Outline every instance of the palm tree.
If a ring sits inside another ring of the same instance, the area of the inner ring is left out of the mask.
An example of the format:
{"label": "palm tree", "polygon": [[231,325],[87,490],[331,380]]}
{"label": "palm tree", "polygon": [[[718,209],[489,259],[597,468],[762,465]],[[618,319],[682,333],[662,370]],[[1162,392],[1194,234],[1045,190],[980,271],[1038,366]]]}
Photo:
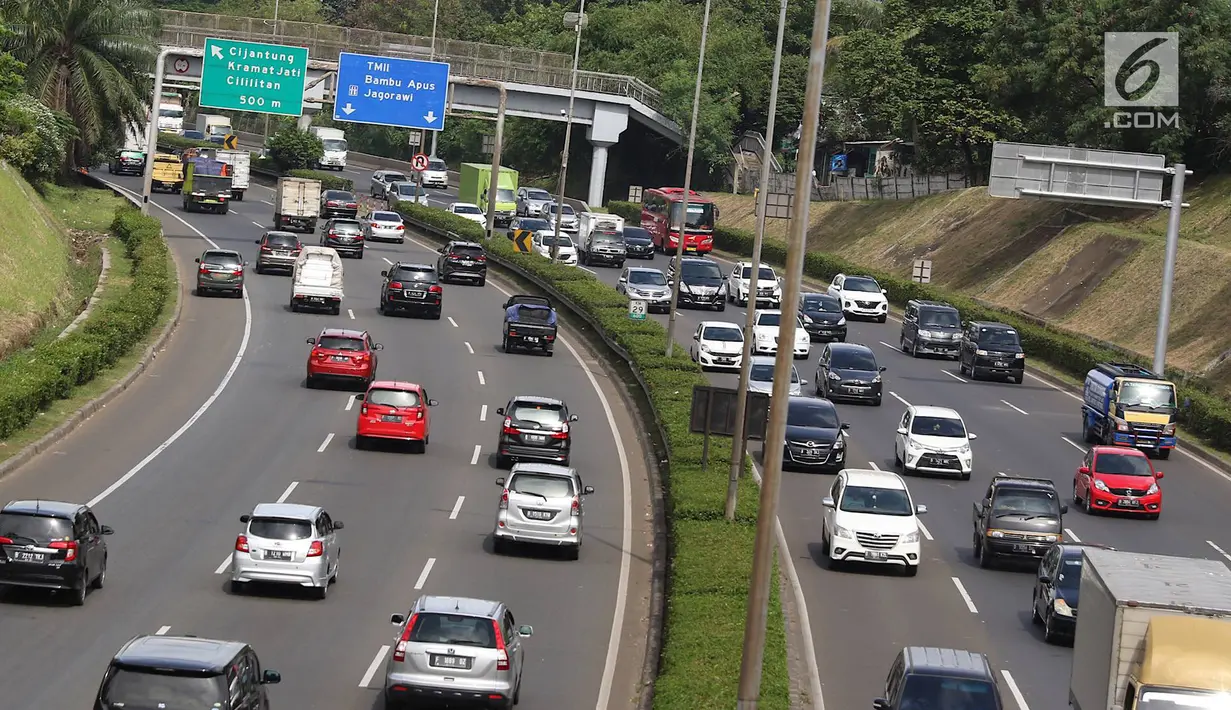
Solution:
{"label": "palm tree", "polygon": [[12,32],[2,40],[4,48],[26,65],[26,90],[52,109],[68,114],[79,129],[75,148],[68,152],[70,164],[88,157],[93,147],[122,132],[124,125],[144,124],[148,117],[152,88],[151,74],[158,51],[159,18],[157,12],[140,0],[0,0],[0,18]]}

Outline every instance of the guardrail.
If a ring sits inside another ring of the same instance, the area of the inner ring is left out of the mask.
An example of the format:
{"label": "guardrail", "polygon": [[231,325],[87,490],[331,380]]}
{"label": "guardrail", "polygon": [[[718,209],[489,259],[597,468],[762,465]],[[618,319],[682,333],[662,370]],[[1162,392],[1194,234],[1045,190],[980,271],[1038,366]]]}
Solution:
{"label": "guardrail", "polygon": [[[171,10],[159,10],[163,23],[161,42],[166,46],[204,47],[205,39],[211,37],[246,41],[284,43],[307,47],[312,59],[336,61],[340,52],[367,51],[389,56],[425,59],[432,56],[430,38],[387,32],[329,25]],[[435,57],[450,64],[452,75],[555,88],[570,88],[572,56],[565,54],[437,38]],[[661,93],[635,77],[579,70],[577,90],[627,97],[661,113],[663,104]]]}

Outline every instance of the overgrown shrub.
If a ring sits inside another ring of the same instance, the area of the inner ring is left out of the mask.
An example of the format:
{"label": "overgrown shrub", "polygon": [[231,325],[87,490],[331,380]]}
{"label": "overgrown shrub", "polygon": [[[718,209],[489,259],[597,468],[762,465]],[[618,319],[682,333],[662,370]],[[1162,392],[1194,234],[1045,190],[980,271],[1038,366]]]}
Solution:
{"label": "overgrown shrub", "polygon": [[315,164],[324,156],[324,148],[322,140],[312,133],[294,128],[287,128],[276,133],[268,139],[268,154],[280,171],[285,171],[306,169]]}

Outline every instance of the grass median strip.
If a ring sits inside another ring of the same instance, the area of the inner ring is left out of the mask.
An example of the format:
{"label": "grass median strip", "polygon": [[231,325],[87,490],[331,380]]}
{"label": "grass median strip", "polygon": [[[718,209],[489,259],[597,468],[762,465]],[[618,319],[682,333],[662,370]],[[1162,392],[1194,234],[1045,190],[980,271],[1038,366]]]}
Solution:
{"label": "grass median strip", "polygon": [[[736,700],[759,492],[750,474],[742,477],[736,519],[732,524],[723,519],[729,451],[712,441],[709,471],[701,468],[702,437],[689,432],[689,412],[693,386],[709,383],[681,347],[672,358],[664,356],[666,331],[656,320],[632,321],[627,316],[627,299],[580,268],[552,264],[541,256],[515,253],[510,242],[498,236],[486,243],[489,253],[551,285],[578,309],[593,318],[610,338],[629,354],[634,367],[645,381],[652,406],[665,431],[669,453],[665,479],[672,546],[663,650],[659,675],[655,683],[653,708],[663,710],[734,707]],[[774,583],[770,605],[760,704],[766,710],[786,710],[791,703],[787,663],[785,623],[777,587]],[[398,205],[405,217],[477,241],[483,239],[482,227],[442,210],[418,205]]]}

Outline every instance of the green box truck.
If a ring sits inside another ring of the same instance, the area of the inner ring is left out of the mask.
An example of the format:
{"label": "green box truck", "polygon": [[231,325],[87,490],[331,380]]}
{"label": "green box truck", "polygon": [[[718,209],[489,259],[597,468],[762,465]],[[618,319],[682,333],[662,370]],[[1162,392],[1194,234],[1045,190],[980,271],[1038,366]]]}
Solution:
{"label": "green box truck", "polygon": [[[459,192],[459,201],[474,203],[486,214],[489,188],[491,183],[491,165],[464,163],[460,167]],[[518,171],[501,166],[499,172],[495,210],[495,226],[507,226],[515,216],[516,208],[516,193],[518,186]]]}

